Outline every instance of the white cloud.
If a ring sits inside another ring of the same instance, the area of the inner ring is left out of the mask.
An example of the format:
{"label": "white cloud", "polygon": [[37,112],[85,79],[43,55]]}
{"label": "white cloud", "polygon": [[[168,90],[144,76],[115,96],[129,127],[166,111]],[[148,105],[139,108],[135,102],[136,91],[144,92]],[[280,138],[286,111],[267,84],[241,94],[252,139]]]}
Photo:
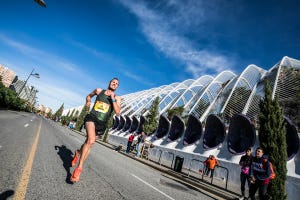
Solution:
{"label": "white cloud", "polygon": [[[68,108],[77,106],[82,105],[85,103],[85,97],[88,93],[89,91],[86,92],[86,94],[82,94],[77,91],[78,90],[73,90],[66,87],[66,85],[62,85],[58,83],[55,83],[49,84],[46,82],[42,82],[38,84],[38,89],[40,89],[39,94],[39,102],[48,102],[47,106],[51,107],[53,110],[57,110],[61,105],[63,102],[65,106],[65,109]],[[51,101],[48,100],[51,99]]]}
{"label": "white cloud", "polygon": [[66,41],[70,44],[74,46],[78,47],[89,53],[90,53],[90,54],[102,59],[106,59],[114,63],[115,63],[117,58],[113,56],[112,55],[107,53],[101,52],[94,48],[80,42],[74,40],[70,38],[66,38]]}
{"label": "white cloud", "polygon": [[[21,59],[14,59],[14,55],[7,55],[0,58],[2,64],[14,70],[20,79],[25,79],[30,72],[27,67],[30,66],[39,65],[35,68],[35,72],[39,73],[41,78],[39,79],[32,78],[28,81],[28,85],[32,85],[38,89],[38,97],[39,103],[52,108],[53,109],[57,108],[63,103],[65,103],[66,107],[72,107],[76,105],[80,105],[84,103],[84,97],[91,91],[86,91],[84,85],[90,84],[91,85],[99,85],[99,81],[95,79],[88,74],[84,73],[77,65],[71,62],[66,59],[51,53],[43,51],[19,41],[10,38],[0,33],[0,41],[13,49],[22,53],[25,57]],[[90,81],[83,81],[88,80]]]}
{"label": "white cloud", "polygon": [[[142,32],[150,42],[159,50],[169,57],[173,59],[181,61],[186,66],[185,70],[193,75],[194,79],[209,71],[214,71],[218,73],[226,69],[232,64],[226,56],[224,56],[217,52],[213,52],[203,47],[196,47],[188,38],[184,36],[183,31],[180,31],[180,28],[186,29],[195,26],[199,29],[205,20],[202,16],[204,15],[205,11],[201,8],[201,4],[196,1],[171,1],[167,2],[166,5],[159,4],[155,7],[151,8],[141,1],[136,2],[130,1],[121,1],[122,4],[129,9],[132,13],[136,15],[140,23]],[[171,8],[175,13],[171,14],[163,11],[167,7]],[[198,5],[190,6],[191,3]]]}
{"label": "white cloud", "polygon": [[31,47],[35,45],[34,44],[28,45],[26,43],[11,39],[11,38],[5,35],[1,34],[0,35],[0,41],[14,49],[20,52],[28,57],[40,62],[53,69],[58,69],[62,72],[67,73],[74,73],[80,76],[83,74],[82,71],[78,66],[67,59],[64,58],[50,53],[49,52],[40,50],[37,46],[37,48]]}
{"label": "white cloud", "polygon": [[74,40],[70,38],[65,39],[72,45],[80,48],[94,56],[103,60],[105,60],[112,65],[120,66],[119,67],[115,69],[118,70],[119,73],[121,73],[127,77],[132,79],[138,82],[148,86],[153,86],[153,83],[147,82],[145,78],[137,75],[127,70],[126,70],[121,66],[126,66],[114,56],[108,53],[98,51],[98,50],[94,48],[80,42]]}
{"label": "white cloud", "polygon": [[153,86],[153,84],[149,82],[145,81],[145,77],[143,77],[136,75],[131,72],[127,71],[123,71],[122,73],[126,76],[132,79],[137,81],[138,82],[145,84],[143,85]]}

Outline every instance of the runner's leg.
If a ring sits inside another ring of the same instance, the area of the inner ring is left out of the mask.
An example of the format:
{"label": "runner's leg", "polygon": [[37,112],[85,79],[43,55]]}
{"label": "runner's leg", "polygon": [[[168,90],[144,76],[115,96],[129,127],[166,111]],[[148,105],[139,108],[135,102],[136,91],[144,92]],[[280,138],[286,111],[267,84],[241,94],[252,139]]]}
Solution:
{"label": "runner's leg", "polygon": [[85,161],[88,155],[89,155],[90,149],[95,142],[96,138],[95,126],[94,122],[86,122],[85,127],[86,125],[87,138],[85,142],[82,146],[81,151],[81,155],[78,167],[81,167],[82,169],[83,164]]}

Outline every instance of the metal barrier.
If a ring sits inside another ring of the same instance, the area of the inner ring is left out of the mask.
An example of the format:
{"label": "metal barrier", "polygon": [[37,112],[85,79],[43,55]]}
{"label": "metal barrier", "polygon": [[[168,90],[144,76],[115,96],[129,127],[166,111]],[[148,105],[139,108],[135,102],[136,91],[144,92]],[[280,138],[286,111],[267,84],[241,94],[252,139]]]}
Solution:
{"label": "metal barrier", "polygon": [[[171,152],[167,151],[163,151],[161,154],[162,156],[162,153],[166,153],[165,152],[172,155],[172,160],[170,168],[172,168],[175,156],[175,154]],[[160,162],[159,163],[161,166],[161,160],[159,159]],[[160,156],[160,158],[161,158],[161,157]]]}
{"label": "metal barrier", "polygon": [[[189,176],[191,171],[191,168],[193,161],[197,161],[201,163],[203,163],[203,161],[196,159],[191,159],[189,167],[187,176]],[[203,173],[202,172],[202,174],[203,174]]]}
{"label": "metal barrier", "polygon": [[[225,188],[227,191],[228,181],[229,172],[228,168],[221,166],[217,165],[216,167],[221,168],[226,170],[226,183]],[[212,179],[213,179],[213,178],[212,177]]]}
{"label": "metal barrier", "polygon": [[[225,188],[227,191],[228,184],[228,180],[229,172],[228,168],[221,166],[218,165],[215,167],[220,168],[221,168],[225,170],[226,172],[226,183]],[[196,159],[191,159],[189,166],[188,172],[187,176],[189,177],[190,175],[192,163],[195,161],[203,163],[203,161]],[[202,176],[201,178],[203,182],[205,172],[206,170],[205,171],[206,166],[204,165],[203,164],[202,172]],[[213,181],[214,175],[211,179],[210,185],[211,183],[213,186]]]}
{"label": "metal barrier", "polygon": [[154,162],[160,163],[161,156],[162,154],[162,150],[157,148],[154,148],[150,151],[153,152],[151,151],[156,150],[160,152],[158,161],[156,161]]}

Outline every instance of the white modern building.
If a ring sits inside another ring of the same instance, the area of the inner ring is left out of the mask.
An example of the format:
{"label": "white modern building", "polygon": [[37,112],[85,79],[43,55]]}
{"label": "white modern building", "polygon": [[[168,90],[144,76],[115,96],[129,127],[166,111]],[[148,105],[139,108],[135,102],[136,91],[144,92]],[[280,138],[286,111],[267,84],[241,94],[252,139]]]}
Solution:
{"label": "white modern building", "polygon": [[[247,66],[241,74],[236,74],[230,71],[223,71],[215,77],[207,75],[202,76],[197,79],[189,79],[184,81],[123,95],[121,106],[121,116],[114,116],[114,123],[110,131],[109,142],[118,145],[122,143],[126,145],[128,136],[132,131],[139,135],[143,129],[143,125],[149,109],[155,99],[159,97],[159,117],[156,131],[148,136],[147,140],[151,141],[156,147],[150,151],[150,159],[163,161],[172,165],[175,157],[180,156],[184,158],[184,168],[196,171],[207,156],[212,154],[216,156],[224,168],[228,169],[228,181],[233,184],[240,185],[239,174],[240,169],[238,163],[241,156],[249,146],[254,150],[259,144],[257,132],[255,128],[259,112],[259,101],[263,98],[265,81],[269,81],[272,91],[272,97],[277,96],[280,103],[284,110],[287,134],[288,171],[287,188],[289,199],[297,199],[300,189],[300,161],[298,128],[300,123],[300,95],[300,61],[286,56],[267,71],[253,64]],[[182,116],[175,115],[171,120],[166,117],[166,111],[177,107],[183,107],[184,111]],[[216,176],[224,176],[225,171],[221,168],[216,171]],[[65,114],[69,111],[65,110]]]}

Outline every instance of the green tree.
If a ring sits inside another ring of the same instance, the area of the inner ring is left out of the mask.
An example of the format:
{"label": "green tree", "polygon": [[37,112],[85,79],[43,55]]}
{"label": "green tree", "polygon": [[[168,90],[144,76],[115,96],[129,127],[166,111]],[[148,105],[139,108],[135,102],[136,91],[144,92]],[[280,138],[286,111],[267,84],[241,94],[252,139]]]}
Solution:
{"label": "green tree", "polygon": [[67,116],[61,116],[61,121],[62,125],[66,125],[67,126],[69,124],[69,120]]}
{"label": "green tree", "polygon": [[76,111],[73,117],[73,120],[77,121],[78,116],[79,114],[79,110],[76,110]]}
{"label": "green tree", "polygon": [[25,108],[25,101],[19,98],[16,93],[12,90],[8,88],[7,88],[3,85],[1,75],[0,78],[0,107],[5,109],[9,109],[16,110],[21,111],[19,110],[27,111]]}
{"label": "green tree", "polygon": [[52,119],[53,115],[51,110],[47,115],[48,117],[48,118]]}
{"label": "green tree", "polygon": [[112,126],[113,124],[113,120],[114,112],[112,112],[112,113],[109,119],[108,118],[107,127],[103,136],[102,140],[103,142],[107,142],[108,134],[109,130]]}
{"label": "green tree", "polygon": [[89,106],[88,108],[85,104],[81,111],[77,119],[76,125],[75,126],[75,130],[81,131],[84,121],[85,116],[87,115],[89,111]]}
{"label": "green tree", "polygon": [[66,116],[69,117],[70,115],[70,110],[69,110]]}
{"label": "green tree", "polygon": [[54,116],[55,120],[59,120],[61,118],[64,108],[64,102],[59,109],[55,112]]}
{"label": "green tree", "polygon": [[146,119],[145,123],[143,127],[143,131],[144,131],[146,135],[150,135],[154,132],[157,127],[158,123],[158,117],[159,113],[158,109],[159,103],[159,97],[156,97],[149,109],[148,114],[146,114],[145,119]]}
{"label": "green tree", "polygon": [[184,106],[183,105],[181,106],[170,109],[167,109],[167,116],[170,121],[173,117],[173,116],[177,114],[177,115],[182,116],[184,110]]}
{"label": "green tree", "polygon": [[283,112],[278,102],[277,96],[273,101],[272,99],[272,95],[270,87],[269,82],[266,82],[265,89],[265,95],[263,100],[261,100],[260,105],[259,124],[260,122],[259,131],[259,140],[261,146],[269,157],[270,160],[273,164],[276,175],[276,179],[272,180],[270,186],[268,190],[269,195],[275,200],[283,200],[287,198],[286,189],[286,178],[287,170],[286,166],[287,158],[287,154],[286,133],[284,123]]}
{"label": "green tree", "polygon": [[69,117],[71,119],[74,117],[75,109],[73,109]]}

